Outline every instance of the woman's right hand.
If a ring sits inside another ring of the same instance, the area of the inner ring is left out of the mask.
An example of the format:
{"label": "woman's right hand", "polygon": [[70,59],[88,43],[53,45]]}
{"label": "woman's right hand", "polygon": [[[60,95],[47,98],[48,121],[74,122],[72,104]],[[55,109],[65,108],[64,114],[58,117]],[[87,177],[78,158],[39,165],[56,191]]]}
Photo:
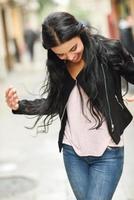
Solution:
{"label": "woman's right hand", "polygon": [[17,110],[19,107],[19,100],[16,89],[13,87],[9,87],[6,91],[5,96],[7,104],[12,110]]}

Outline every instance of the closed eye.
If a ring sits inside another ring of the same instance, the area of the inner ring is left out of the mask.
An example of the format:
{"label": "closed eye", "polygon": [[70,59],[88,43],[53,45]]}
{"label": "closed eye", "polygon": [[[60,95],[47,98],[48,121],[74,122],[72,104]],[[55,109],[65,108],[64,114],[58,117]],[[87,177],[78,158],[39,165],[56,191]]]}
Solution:
{"label": "closed eye", "polygon": [[[75,44],[69,51],[69,52],[73,52],[76,51],[77,47],[77,44]],[[65,54],[63,53],[57,53],[56,55],[61,58],[64,57]]]}
{"label": "closed eye", "polygon": [[72,52],[76,50],[77,48],[77,44],[73,46],[70,51],[72,51]]}

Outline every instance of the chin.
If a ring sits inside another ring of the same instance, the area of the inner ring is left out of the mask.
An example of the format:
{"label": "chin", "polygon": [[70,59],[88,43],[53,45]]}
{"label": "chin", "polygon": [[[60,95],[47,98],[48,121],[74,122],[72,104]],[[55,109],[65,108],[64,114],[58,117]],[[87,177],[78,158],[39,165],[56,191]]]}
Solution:
{"label": "chin", "polygon": [[82,56],[79,55],[77,60],[72,61],[73,63],[77,63],[81,61]]}
{"label": "chin", "polygon": [[73,63],[79,63],[80,62],[80,58],[79,60],[73,61]]}

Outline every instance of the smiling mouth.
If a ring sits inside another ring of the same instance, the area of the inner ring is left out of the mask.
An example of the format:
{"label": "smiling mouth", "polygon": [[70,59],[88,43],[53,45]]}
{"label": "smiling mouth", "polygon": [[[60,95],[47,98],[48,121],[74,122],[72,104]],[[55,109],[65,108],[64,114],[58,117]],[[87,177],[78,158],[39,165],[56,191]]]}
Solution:
{"label": "smiling mouth", "polygon": [[78,54],[76,58],[72,60],[72,62],[76,62],[79,61],[81,56],[80,55],[82,54]]}

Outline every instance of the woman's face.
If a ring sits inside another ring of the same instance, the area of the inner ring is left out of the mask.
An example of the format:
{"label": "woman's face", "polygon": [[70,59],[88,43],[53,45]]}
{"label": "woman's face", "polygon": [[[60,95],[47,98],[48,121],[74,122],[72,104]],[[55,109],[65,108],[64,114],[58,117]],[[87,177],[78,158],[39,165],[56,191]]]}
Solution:
{"label": "woman's face", "polygon": [[82,58],[83,53],[84,49],[84,47],[80,37],[75,37],[73,38],[62,44],[61,44],[58,46],[51,48],[51,49],[61,60],[65,60],[69,61],[73,63],[75,63],[79,62]]}

